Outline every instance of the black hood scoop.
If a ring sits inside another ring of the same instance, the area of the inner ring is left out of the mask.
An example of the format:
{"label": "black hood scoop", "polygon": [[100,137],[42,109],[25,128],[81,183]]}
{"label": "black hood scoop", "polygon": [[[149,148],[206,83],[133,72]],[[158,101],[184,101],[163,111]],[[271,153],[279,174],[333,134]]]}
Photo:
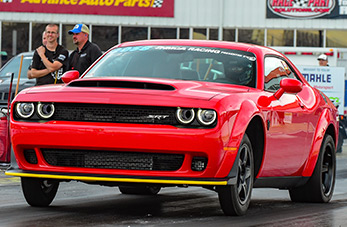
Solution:
{"label": "black hood scoop", "polygon": [[159,90],[165,90],[170,91],[175,90],[174,86],[163,84],[144,82],[124,81],[120,81],[100,80],[77,80],[79,81],[74,81],[68,84],[69,87],[95,87],[116,88],[123,88],[138,89]]}

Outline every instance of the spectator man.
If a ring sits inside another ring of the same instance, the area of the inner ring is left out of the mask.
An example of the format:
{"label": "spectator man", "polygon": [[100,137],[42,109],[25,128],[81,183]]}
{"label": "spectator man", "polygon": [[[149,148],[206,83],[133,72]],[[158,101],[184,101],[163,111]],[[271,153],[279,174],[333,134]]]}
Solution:
{"label": "spectator man", "polygon": [[42,45],[45,46],[47,45],[47,36],[45,32],[45,30],[42,34]]}
{"label": "spectator man", "polygon": [[319,62],[319,66],[329,66],[328,62],[328,58],[327,55],[323,54],[321,54],[317,59]]}
{"label": "spectator man", "polygon": [[68,52],[64,47],[58,44],[57,40],[59,36],[59,29],[58,25],[54,24],[48,24],[45,29],[46,39],[47,37],[47,42],[46,46],[41,46],[36,49],[33,56],[31,73],[28,73],[28,79],[36,78],[36,85],[51,84],[59,83],[61,82],[60,78],[67,68]]}
{"label": "spectator man", "polygon": [[[45,46],[47,45],[47,37],[45,31],[43,31],[42,36],[42,45]],[[31,70],[32,66],[31,65],[28,67],[27,76],[30,80],[31,76]]]}
{"label": "spectator man", "polygon": [[81,76],[91,64],[102,55],[102,53],[99,47],[95,44],[89,41],[89,28],[84,24],[76,24],[73,29],[68,32],[68,33],[73,35],[73,43],[77,46],[76,50],[73,51],[69,57],[69,70],[78,70]]}

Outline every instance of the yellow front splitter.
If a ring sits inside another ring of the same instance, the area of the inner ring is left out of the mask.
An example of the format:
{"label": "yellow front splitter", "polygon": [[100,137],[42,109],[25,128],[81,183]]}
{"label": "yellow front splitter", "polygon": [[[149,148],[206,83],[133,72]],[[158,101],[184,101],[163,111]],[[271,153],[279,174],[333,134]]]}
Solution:
{"label": "yellow front splitter", "polygon": [[141,183],[160,184],[183,185],[212,185],[216,186],[221,185],[228,185],[228,179],[191,179],[187,180],[183,179],[173,179],[175,178],[170,179],[164,178],[166,179],[152,178],[154,179],[148,178],[139,178],[138,176],[134,177],[120,177],[109,175],[111,176],[99,175],[85,175],[69,173],[62,174],[60,173],[38,172],[25,171],[19,170],[13,170],[9,169],[4,173],[9,176],[24,177],[43,178],[65,180],[88,181],[106,181],[111,182],[134,183]]}

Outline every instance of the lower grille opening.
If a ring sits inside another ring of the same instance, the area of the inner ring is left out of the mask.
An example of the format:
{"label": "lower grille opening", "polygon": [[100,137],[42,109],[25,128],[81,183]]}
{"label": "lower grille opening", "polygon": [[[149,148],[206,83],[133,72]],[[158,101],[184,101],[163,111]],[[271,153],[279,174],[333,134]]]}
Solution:
{"label": "lower grille opening", "polygon": [[37,164],[38,162],[37,157],[35,151],[36,150],[30,149],[26,149],[28,150],[24,150],[24,156],[26,161],[31,164]]}
{"label": "lower grille opening", "polygon": [[181,167],[184,160],[184,155],[180,154],[167,154],[149,153],[108,151],[96,150],[76,150],[54,149],[41,149],[42,153],[45,160],[48,164],[53,166],[68,167],[90,168],[113,169],[138,170],[172,171],[176,171]]}
{"label": "lower grille opening", "polygon": [[205,170],[207,165],[208,159],[205,157],[193,157],[192,161],[191,168],[193,171],[201,171]]}

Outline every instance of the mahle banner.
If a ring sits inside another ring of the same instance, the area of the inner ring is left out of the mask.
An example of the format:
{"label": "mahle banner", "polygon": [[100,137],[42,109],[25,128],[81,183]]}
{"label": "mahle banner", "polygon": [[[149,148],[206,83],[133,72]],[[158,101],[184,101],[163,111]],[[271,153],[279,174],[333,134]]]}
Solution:
{"label": "mahle banner", "polygon": [[341,67],[328,67],[316,66],[318,67],[312,66],[298,66],[298,68],[302,74],[311,86],[318,89],[327,95],[334,103],[334,104],[339,105],[338,110],[340,114],[344,114],[345,98],[345,68]]}

